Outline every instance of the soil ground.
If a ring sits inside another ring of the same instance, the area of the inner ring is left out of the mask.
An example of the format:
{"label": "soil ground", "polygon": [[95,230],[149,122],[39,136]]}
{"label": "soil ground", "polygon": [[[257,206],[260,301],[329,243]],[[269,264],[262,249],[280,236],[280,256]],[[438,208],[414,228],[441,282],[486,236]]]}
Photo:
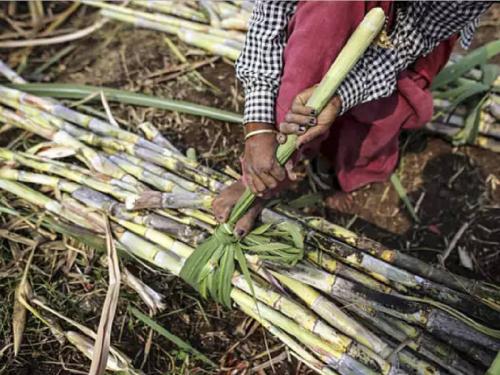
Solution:
{"label": "soil ground", "polygon": [[[413,221],[390,182],[373,184],[353,194],[355,203],[349,213],[331,212],[320,205],[304,208],[310,214],[325,214],[329,219],[392,247],[407,251],[430,262],[437,262],[437,255],[445,250],[454,236],[465,223],[470,223],[446,262],[446,267],[471,277],[500,282],[500,263],[488,261],[500,253],[500,155],[474,147],[455,148],[442,139],[419,131],[401,135],[402,152],[398,174],[413,204],[418,203],[419,224]],[[109,23],[91,37],[75,42],[76,48],[42,77],[42,81],[77,83],[119,88],[171,98],[181,99],[241,113],[243,103],[242,90],[236,80],[232,64],[219,58],[197,70],[220,90],[219,94],[193,81],[187,76],[161,72],[179,64],[165,43],[164,34],[135,29],[121,24]],[[255,364],[267,361],[266,344],[272,357],[279,344],[263,331],[237,311],[226,312],[213,303],[198,300],[196,293],[174,278],[141,268],[131,269],[148,284],[165,295],[169,308],[154,319],[226,368],[224,374],[245,373]],[[111,108],[116,117],[132,124],[147,120],[158,126],[171,141],[182,149],[195,148],[200,159],[215,167],[230,166],[238,170],[237,160],[241,152],[242,129],[238,126],[171,112],[113,104]],[[19,357],[0,353],[0,367],[8,374],[68,374],[84,371],[88,363],[70,346],[60,346],[43,327],[30,318],[29,323],[33,328],[28,331]],[[104,298],[105,281],[91,281],[104,268],[97,265],[90,271],[85,271],[89,285],[69,285],[69,291],[76,291],[82,297],[77,300],[66,299],[58,286],[66,284],[67,275],[56,273],[51,279],[53,294],[40,290],[54,306],[89,326],[96,326],[99,318],[97,314]],[[155,336],[143,370],[148,374],[185,374],[205,373],[200,364],[165,340]],[[149,331],[143,327],[134,326],[125,306],[120,306],[113,343],[131,356],[137,368],[143,360]],[[500,6],[496,4],[485,18],[476,36],[474,47],[499,37],[498,23]],[[29,73],[64,46],[59,45],[33,49],[25,72]],[[307,371],[294,361],[282,361],[274,367],[277,374],[301,374]],[[211,57],[180,43],[181,49],[192,62],[208,61]],[[310,189],[307,177],[284,198],[292,201]],[[459,248],[473,260],[474,270],[468,270],[461,266],[458,255]],[[82,8],[72,22],[83,24],[92,11]],[[13,278],[5,284],[9,301],[13,298],[13,287],[17,281]],[[1,318],[5,342],[10,340],[8,322]],[[0,57],[15,65],[17,55],[1,53]],[[125,296],[131,304],[138,303],[135,296]],[[32,281],[43,280],[43,269]],[[269,367],[259,373],[273,373]]]}

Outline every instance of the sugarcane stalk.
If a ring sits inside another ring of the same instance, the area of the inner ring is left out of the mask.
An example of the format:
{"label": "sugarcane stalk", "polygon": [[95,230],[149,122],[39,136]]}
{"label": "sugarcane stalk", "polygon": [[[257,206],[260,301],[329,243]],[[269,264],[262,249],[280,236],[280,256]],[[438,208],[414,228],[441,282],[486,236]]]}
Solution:
{"label": "sugarcane stalk", "polygon": [[327,342],[320,339],[290,319],[278,312],[259,302],[255,303],[251,296],[236,288],[232,290],[231,295],[234,300],[239,306],[243,306],[251,310],[255,314],[259,315],[279,328],[289,332],[298,339],[321,356],[323,361],[342,374],[376,374],[376,372],[365,366],[347,355],[340,352]]}
{"label": "sugarcane stalk", "polygon": [[142,168],[147,171],[156,175],[166,180],[172,181],[184,189],[191,192],[201,192],[208,193],[208,190],[193,182],[170,172],[159,166],[155,164],[150,163],[141,159],[128,154],[121,152],[123,153],[113,153],[109,158],[113,161],[113,157],[126,160],[126,161]]}
{"label": "sugarcane stalk", "polygon": [[40,171],[47,172],[63,177],[71,181],[90,187],[94,189],[111,195],[124,202],[127,197],[133,196],[133,193],[129,192],[105,182],[100,181],[78,171],[63,167],[50,160],[45,160],[41,158],[37,158],[20,153],[16,153],[4,148],[0,148],[0,159],[7,161],[13,161],[20,164]]}
{"label": "sugarcane stalk", "polygon": [[49,212],[59,216],[71,222],[96,231],[103,231],[100,227],[91,222],[89,223],[82,221],[82,218],[67,210],[58,202],[49,198],[42,194],[36,191],[16,182],[4,179],[0,179],[0,189],[7,191],[20,196],[30,202],[45,209]]}
{"label": "sugarcane stalk", "polygon": [[468,357],[486,367],[492,362],[493,358],[492,352],[488,350],[472,344],[468,340],[459,339],[453,336],[449,336],[445,339],[449,344],[448,348],[434,338],[417,327],[409,325],[402,321],[393,318],[382,313],[376,313],[377,318],[396,328],[400,332],[417,342],[419,347],[428,348],[440,348],[434,353],[446,353],[446,362],[444,366],[448,365],[455,369],[459,369],[467,374],[475,372],[470,367],[471,365],[464,362],[451,348],[452,347],[463,353],[466,353]]}
{"label": "sugarcane stalk", "polygon": [[[35,110],[35,113],[27,113],[33,117],[28,118],[24,117],[19,113],[15,113],[0,106],[0,122],[9,123],[28,131],[32,132],[56,143],[73,149],[76,153],[80,153],[84,160],[93,168],[99,172],[107,174],[119,179],[123,179],[127,182],[136,182],[129,177],[126,177],[126,173],[115,165],[109,162],[106,158],[102,158],[96,151],[86,146],[66,132],[53,127],[44,121],[39,111]],[[5,103],[10,102],[6,99]]]}
{"label": "sugarcane stalk", "polygon": [[[312,288],[306,285],[286,276],[274,273],[275,277],[288,288],[310,308],[331,325],[355,340],[360,343],[371,349],[383,358],[388,358],[392,353],[393,349],[383,340],[347,314],[339,307]],[[440,371],[429,363],[416,358],[406,350],[398,352],[398,357],[402,365],[420,374],[427,374],[430,372],[437,373]]]}
{"label": "sugarcane stalk", "polygon": [[251,309],[244,304],[239,306],[243,312],[257,321],[266,329],[284,343],[294,352],[298,355],[300,361],[304,362],[305,364],[318,373],[323,375],[337,375],[337,373],[332,370],[306,350],[290,336],[280,329],[274,326]]}
{"label": "sugarcane stalk", "polygon": [[[173,219],[169,217],[163,216],[156,213],[150,213],[144,214],[127,210],[125,206],[114,199],[106,195],[92,189],[79,185],[77,190],[69,191],[72,197],[84,204],[92,208],[101,210],[118,219],[124,220],[160,231],[175,236],[184,242],[197,243],[204,238],[200,232],[191,227],[194,223],[188,223],[192,225],[180,222],[179,218]],[[32,179],[25,182],[34,182]]]}
{"label": "sugarcane stalk", "polygon": [[207,22],[206,16],[201,12],[188,7],[183,4],[179,2],[166,2],[146,0],[132,0],[131,3],[139,6],[169,14],[182,17],[190,20],[203,23]]}
{"label": "sugarcane stalk", "polygon": [[466,278],[436,267],[396,250],[387,248],[381,244],[365,237],[359,236],[353,232],[319,217],[304,217],[294,214],[290,209],[279,207],[276,213],[269,210],[264,210],[262,215],[265,222],[275,222],[291,218],[307,227],[330,236],[328,240],[338,250],[345,251],[352,261],[359,256],[372,255],[384,261],[380,265],[382,269],[374,269],[375,273],[381,273],[387,275],[388,271],[382,272],[383,268],[388,270],[384,263],[391,264],[398,268],[393,268],[397,274],[404,275],[403,269],[424,277],[419,279],[415,276],[409,278],[406,282],[410,285],[417,286],[426,279],[445,285],[457,291],[463,291],[472,296],[479,296],[485,300],[500,301],[500,288],[496,288],[484,283]]}
{"label": "sugarcane stalk", "polygon": [[[337,331],[299,304],[284,296],[269,289],[266,290],[257,283],[253,283],[253,289],[256,299],[260,301],[287,316],[305,329],[327,341],[335,347],[337,351],[344,353],[368,366],[376,369],[385,374],[389,373],[391,368],[390,364],[366,347],[359,344],[355,341]],[[252,288],[242,275],[236,275],[233,279],[233,285],[247,293],[252,293]]]}
{"label": "sugarcane stalk", "polygon": [[[425,126],[426,130],[443,135],[449,138],[454,136],[458,133],[460,128],[453,127],[443,123],[427,123]],[[477,135],[474,140],[473,144],[482,148],[498,153],[500,153],[500,141],[493,138],[481,135]]]}
{"label": "sugarcane stalk", "polygon": [[105,2],[90,0],[84,0],[84,3],[102,9],[101,13],[107,17],[120,17],[134,23],[139,26],[145,23],[149,24],[155,24],[162,27],[166,32],[173,33],[180,29],[186,29],[221,37],[233,39],[242,42],[244,41],[244,34],[233,31],[222,30],[218,28],[199,23],[193,22],[162,14],[153,13],[153,14],[125,7],[116,6]]}
{"label": "sugarcane stalk", "polygon": [[279,272],[316,288],[343,302],[348,301],[365,305],[412,324],[421,326],[430,332],[442,336],[443,341],[450,335],[467,340],[485,347],[500,348],[500,332],[483,326],[479,332],[476,325],[468,325],[468,321],[457,318],[437,308],[421,304],[422,300],[410,301],[401,295],[391,295],[375,291],[337,276],[334,276],[323,271],[303,264],[298,264],[292,269],[273,265]]}
{"label": "sugarcane stalk", "polygon": [[[367,307],[349,303],[344,307],[351,312],[377,333],[379,333],[381,338],[388,336],[400,343],[405,343],[407,347],[435,363],[452,374],[465,375],[480,374],[479,370],[455,352],[455,345],[448,345],[437,340],[427,333],[403,321],[376,311]],[[452,341],[450,337],[447,341]]]}
{"label": "sugarcane stalk", "polygon": [[139,128],[143,133],[146,139],[156,144],[161,147],[168,149],[174,153],[181,154],[181,152],[169,141],[164,137],[161,133],[152,123],[148,122],[144,122],[138,125]]}
{"label": "sugarcane stalk", "polygon": [[0,74],[2,75],[10,81],[14,83],[23,84],[27,82],[13,70],[6,64],[1,60],[0,61]]}

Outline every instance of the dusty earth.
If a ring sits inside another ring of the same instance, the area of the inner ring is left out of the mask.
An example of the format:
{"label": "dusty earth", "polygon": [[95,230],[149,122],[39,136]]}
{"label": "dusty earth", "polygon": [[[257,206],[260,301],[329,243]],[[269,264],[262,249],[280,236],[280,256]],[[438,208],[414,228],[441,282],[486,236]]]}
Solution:
{"label": "dusty earth", "polygon": [[[324,214],[331,220],[364,234],[389,246],[401,249],[431,262],[437,262],[436,255],[443,252],[462,225],[470,223],[445,264],[447,268],[468,276],[500,282],[500,263],[492,261],[500,252],[500,155],[473,147],[454,148],[442,139],[418,131],[401,135],[402,154],[398,173],[412,203],[418,206],[419,224],[413,221],[390,182],[374,184],[355,193],[353,209],[347,214],[325,210],[320,199],[303,209],[312,214]],[[178,63],[165,43],[163,34],[135,29],[116,23],[108,23],[103,29],[86,39],[78,41],[74,50],[40,77],[42,81],[76,83],[107,86],[189,101],[238,112],[242,111],[242,90],[235,78],[232,64],[220,58],[207,62],[213,58],[182,44],[178,45],[191,61],[208,63],[197,71],[219,88],[220,93],[194,82],[187,74],[177,75],[167,71]],[[176,279],[153,271],[130,265],[131,269],[147,283],[167,296],[168,308],[154,319],[226,368],[222,373],[233,374],[268,360],[267,346],[272,357],[281,346],[261,329],[236,311],[226,312],[213,303],[199,300],[195,292]],[[157,110],[112,104],[112,110],[117,118],[132,125],[148,119],[161,129],[167,137],[182,149],[195,148],[199,157],[209,165],[220,168],[228,165],[238,170],[237,158],[241,152],[241,128],[237,125]],[[0,353],[0,366],[6,374],[60,374],[83,373],[88,363],[75,349],[68,345],[60,347],[44,327],[31,318],[20,356],[14,359],[11,353]],[[51,274],[49,285],[43,271],[33,276],[32,284],[41,283],[39,290],[53,306],[89,326],[97,326],[99,318],[96,314],[104,298],[106,281],[98,277],[104,269],[95,262],[95,268],[85,269],[87,284],[66,282],[68,276],[61,272]],[[160,337],[155,336],[143,369],[148,374],[163,374],[206,373],[197,362]],[[113,342],[132,357],[137,368],[143,361],[149,330],[135,324],[127,312],[127,304],[139,304],[137,297],[126,291],[122,297],[127,302],[120,305]],[[499,37],[495,23],[498,19],[500,6],[495,5],[480,28],[474,46]],[[25,69],[26,75],[65,46],[59,45],[33,49]],[[295,362],[282,361],[275,368],[277,374],[300,374],[308,371]],[[291,201],[310,191],[309,182],[306,178],[283,198]],[[83,7],[72,19],[74,26],[86,25],[93,12]],[[476,270],[471,271],[461,266],[458,256],[459,247],[472,259]],[[11,335],[5,315],[1,320],[0,332],[9,342]],[[11,278],[5,285],[6,294],[11,302],[16,278]],[[16,66],[18,55],[1,51],[0,57]],[[79,298],[64,298],[73,291]],[[272,373],[271,367],[267,367],[261,374]]]}

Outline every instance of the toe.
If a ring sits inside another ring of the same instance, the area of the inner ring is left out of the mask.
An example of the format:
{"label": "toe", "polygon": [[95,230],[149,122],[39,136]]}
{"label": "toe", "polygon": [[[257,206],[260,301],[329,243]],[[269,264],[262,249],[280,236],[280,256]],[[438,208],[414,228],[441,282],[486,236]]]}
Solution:
{"label": "toe", "polygon": [[234,229],[234,233],[237,237],[241,238],[247,235],[252,229],[258,216],[261,212],[263,208],[263,203],[260,201],[256,201],[252,207],[248,211],[236,224]]}
{"label": "toe", "polygon": [[240,197],[243,192],[245,188],[241,181],[238,181],[233,184],[221,192],[219,196],[213,201],[212,205],[213,213],[217,221],[221,223],[227,221],[233,207]]}

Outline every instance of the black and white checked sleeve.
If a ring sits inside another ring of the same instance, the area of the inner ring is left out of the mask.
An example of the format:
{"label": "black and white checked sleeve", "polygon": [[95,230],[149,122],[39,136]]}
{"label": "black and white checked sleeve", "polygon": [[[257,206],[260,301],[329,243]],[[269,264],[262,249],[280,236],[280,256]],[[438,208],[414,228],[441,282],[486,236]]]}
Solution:
{"label": "black and white checked sleeve", "polygon": [[242,52],[236,62],[236,74],[243,86],[245,93],[244,123],[256,122],[275,123],[275,102],[282,74],[283,58],[283,53],[286,42],[286,32],[289,19],[295,10],[298,1],[272,1],[258,0],[255,4],[250,21],[250,25]]}
{"label": "black and white checked sleeve", "polygon": [[383,97],[391,95],[395,89],[398,74],[416,61],[418,57],[427,55],[442,41],[450,37],[454,34],[460,32],[468,38],[465,42],[470,42],[472,32],[471,30],[478,16],[489,8],[490,2],[444,2],[416,1],[407,3],[406,7],[398,9],[393,29],[388,37],[394,47],[385,48],[374,45],[369,47],[362,59],[356,64],[339,88],[338,93],[342,102],[341,114],[356,105]]}

